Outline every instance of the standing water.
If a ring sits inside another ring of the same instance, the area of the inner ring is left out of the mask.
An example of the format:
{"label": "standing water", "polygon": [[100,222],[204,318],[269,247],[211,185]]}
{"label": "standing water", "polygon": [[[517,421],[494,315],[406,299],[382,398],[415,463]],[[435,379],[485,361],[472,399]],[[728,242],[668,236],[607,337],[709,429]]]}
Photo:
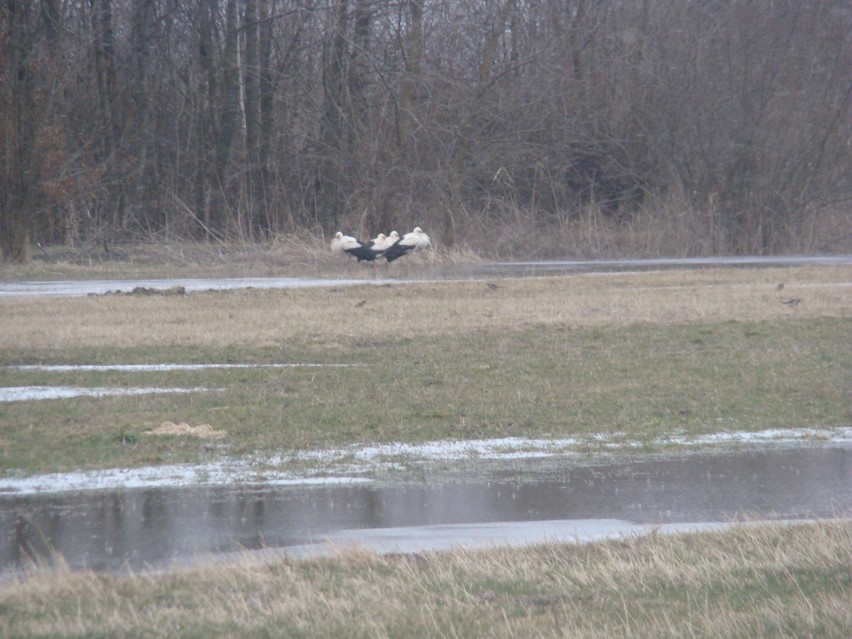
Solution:
{"label": "standing water", "polygon": [[75,494],[0,495],[0,574],[18,572],[33,560],[49,563],[59,554],[70,567],[102,570],[141,569],[191,561],[240,550],[271,549],[296,556],[326,552],[332,544],[359,544],[384,552],[428,550],[456,546],[580,539],[647,530],[647,526],[712,524],[744,517],[765,520],[837,517],[852,514],[852,446],[844,444],[675,456],[594,464],[567,457],[470,473],[460,468],[428,481],[301,487],[230,486],[86,491]]}

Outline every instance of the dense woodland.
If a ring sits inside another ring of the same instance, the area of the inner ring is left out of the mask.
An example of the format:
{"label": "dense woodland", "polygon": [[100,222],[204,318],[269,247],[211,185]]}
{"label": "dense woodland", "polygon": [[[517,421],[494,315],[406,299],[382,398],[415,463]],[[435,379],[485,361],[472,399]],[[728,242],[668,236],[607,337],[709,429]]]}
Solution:
{"label": "dense woodland", "polygon": [[676,241],[626,245],[625,251],[669,250],[687,254],[848,249],[852,182],[852,4],[844,0],[4,0],[0,6],[0,245],[5,261],[27,260],[32,245],[105,246],[128,240],[257,241],[289,233],[374,232],[424,226],[441,246],[492,244],[497,254],[512,258],[522,243],[535,255],[558,254],[568,238],[595,231],[611,238],[642,227],[648,238],[673,237]]}

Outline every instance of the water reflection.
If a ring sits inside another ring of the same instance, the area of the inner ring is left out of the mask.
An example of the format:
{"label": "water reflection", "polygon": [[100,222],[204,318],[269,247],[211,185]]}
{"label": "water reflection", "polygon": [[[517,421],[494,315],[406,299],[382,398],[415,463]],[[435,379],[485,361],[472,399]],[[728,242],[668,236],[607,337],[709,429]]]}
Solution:
{"label": "water reflection", "polygon": [[[580,465],[570,460],[552,460],[530,467],[494,470],[471,477],[461,470],[445,475],[439,484],[354,485],[311,487],[226,487],[128,490],[71,494],[0,497],[0,572],[16,571],[31,558],[60,554],[70,566],[100,569],[139,568],[187,559],[203,553],[272,547],[300,547],[346,531],[345,539],[358,542],[358,530],[381,529],[502,522],[524,522],[558,520],[615,520],[638,523],[720,522],[744,514],[765,519],[827,517],[852,513],[852,446],[830,446],[716,454],[691,454],[673,458],[635,461],[604,465]],[[456,533],[447,528],[432,536],[421,528],[417,543],[424,549],[437,546],[437,538]]]}

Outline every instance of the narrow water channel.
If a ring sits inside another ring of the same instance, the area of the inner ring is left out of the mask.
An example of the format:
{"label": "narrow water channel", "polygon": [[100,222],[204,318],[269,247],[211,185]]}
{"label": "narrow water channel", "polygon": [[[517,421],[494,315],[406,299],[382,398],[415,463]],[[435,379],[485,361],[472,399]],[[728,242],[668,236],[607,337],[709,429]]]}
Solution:
{"label": "narrow water channel", "polygon": [[50,564],[58,554],[70,567],[103,570],[146,569],[244,549],[276,549],[296,555],[312,554],[329,542],[345,540],[388,551],[427,550],[462,545],[514,543],[581,534],[589,526],[601,532],[630,532],[636,525],[709,524],[740,518],[773,519],[827,518],[852,515],[852,445],[838,444],[709,454],[697,453],[595,464],[567,458],[468,472],[463,467],[423,481],[307,487],[232,486],[106,491],[20,496],[0,496],[0,574],[16,573],[34,559]]}
{"label": "narrow water channel", "polygon": [[527,262],[502,262],[492,263],[421,265],[415,272],[405,271],[403,276],[391,268],[380,275],[370,265],[358,270],[355,278],[301,277],[186,278],[86,280],[0,282],[0,298],[31,297],[70,297],[142,291],[162,291],[178,288],[185,292],[246,289],[283,289],[344,286],[369,284],[376,285],[398,284],[413,280],[459,280],[508,277],[518,277],[674,269],[695,269],[713,267],[733,267],[740,268],[817,265],[852,265],[852,254],[839,255],[787,256],[739,256],[639,259],[593,260],[558,260]]}

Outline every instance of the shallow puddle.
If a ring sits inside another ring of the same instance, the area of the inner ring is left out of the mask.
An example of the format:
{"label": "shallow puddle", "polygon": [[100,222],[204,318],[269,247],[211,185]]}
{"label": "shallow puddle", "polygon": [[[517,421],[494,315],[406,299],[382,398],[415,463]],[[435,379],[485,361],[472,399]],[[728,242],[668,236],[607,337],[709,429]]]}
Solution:
{"label": "shallow puddle", "polygon": [[228,364],[224,363],[194,364],[165,363],[161,364],[115,364],[95,365],[77,364],[55,365],[13,365],[6,367],[10,370],[19,371],[54,372],[157,372],[190,371],[214,369],[249,369],[272,368],[350,368],[362,365],[347,363],[313,363],[305,362],[300,363],[244,364]]}
{"label": "shallow puddle", "polygon": [[28,401],[72,398],[81,397],[130,396],[148,394],[174,394],[202,392],[207,392],[220,389],[194,388],[184,388],[176,387],[170,388],[148,387],[83,387],[61,386],[16,386],[14,387],[0,387],[0,402]]}
{"label": "shallow puddle", "polygon": [[331,547],[358,544],[383,552],[407,552],[508,543],[531,543],[548,539],[583,539],[645,531],[658,525],[668,529],[712,527],[741,516],[764,520],[836,517],[852,514],[852,447],[847,444],[710,454],[695,454],[603,464],[582,463],[568,457],[481,469],[474,474],[463,467],[430,476],[429,483],[417,482],[306,486],[245,486],[137,489],[0,497],[0,573],[14,573],[36,557],[49,563],[56,552],[72,567],[104,570],[139,569],[203,560],[212,554],[221,558],[244,549],[301,556],[327,552]]}

